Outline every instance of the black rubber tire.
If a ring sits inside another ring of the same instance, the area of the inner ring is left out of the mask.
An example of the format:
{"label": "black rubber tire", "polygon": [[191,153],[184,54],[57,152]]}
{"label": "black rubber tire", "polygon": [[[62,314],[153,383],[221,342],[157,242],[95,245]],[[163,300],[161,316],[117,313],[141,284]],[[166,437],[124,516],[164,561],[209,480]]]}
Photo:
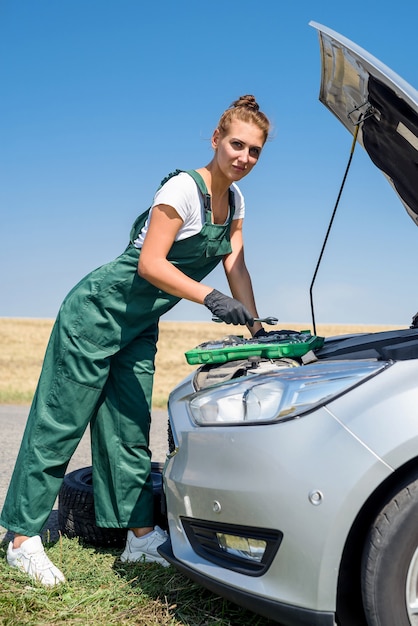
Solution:
{"label": "black rubber tire", "polygon": [[[92,467],[85,467],[66,474],[59,493],[58,504],[58,523],[61,533],[71,538],[77,537],[87,544],[99,547],[124,547],[126,540],[127,530],[118,528],[103,528],[97,526],[95,517],[92,472]],[[164,503],[162,485],[162,472],[163,464],[152,462],[151,473],[153,482],[154,504],[154,513],[155,523],[163,528],[167,528],[167,522],[164,510]]]}
{"label": "black rubber tire", "polygon": [[418,546],[418,479],[417,473],[406,480],[391,497],[374,521],[365,545],[362,562],[362,591],[365,614],[369,626],[409,626],[418,622],[411,622],[408,615],[406,592],[407,577],[410,564]]}

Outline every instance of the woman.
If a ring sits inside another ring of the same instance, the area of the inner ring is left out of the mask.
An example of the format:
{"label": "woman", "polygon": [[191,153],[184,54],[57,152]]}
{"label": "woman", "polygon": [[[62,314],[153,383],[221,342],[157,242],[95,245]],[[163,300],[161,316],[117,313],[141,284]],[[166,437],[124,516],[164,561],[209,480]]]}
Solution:
{"label": "woman", "polygon": [[[120,257],[89,274],[69,293],[62,306],[53,329],[16,464],[0,520],[1,525],[16,533],[7,550],[7,562],[45,585],[54,585],[65,580],[61,571],[53,565],[44,551],[39,533],[46,522],[54,503],[69,461],[86,428],[90,423],[96,520],[98,526],[128,528],[127,543],[121,559],[125,561],[153,561],[168,565],[156,550],[168,537],[159,527],[153,527],[153,499],[149,442],[152,388],[159,318],[183,298],[202,304],[228,324],[247,324],[252,335],[265,333],[262,326],[253,320],[257,313],[250,277],[245,264],[242,232],[244,201],[236,183],[249,173],[257,162],[269,133],[269,122],[252,96],[243,96],[224,112],[212,136],[213,158],[207,166],[188,172],[175,172],[164,181],[156,194],[152,207],[137,219],[131,231],[131,243]],[[226,296],[202,281],[222,260],[232,296]]]}

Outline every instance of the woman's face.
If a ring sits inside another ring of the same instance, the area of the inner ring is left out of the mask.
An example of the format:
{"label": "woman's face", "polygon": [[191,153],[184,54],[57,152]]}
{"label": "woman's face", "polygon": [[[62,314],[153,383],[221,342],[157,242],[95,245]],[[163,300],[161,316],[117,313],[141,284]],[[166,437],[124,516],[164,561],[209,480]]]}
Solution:
{"label": "woman's face", "polygon": [[215,130],[212,139],[212,146],[215,151],[215,160],[223,175],[231,182],[239,181],[250,172],[257,162],[262,150],[264,143],[264,133],[254,124],[248,123],[238,120],[233,120],[230,124],[229,128],[226,134],[222,135],[218,129]]}

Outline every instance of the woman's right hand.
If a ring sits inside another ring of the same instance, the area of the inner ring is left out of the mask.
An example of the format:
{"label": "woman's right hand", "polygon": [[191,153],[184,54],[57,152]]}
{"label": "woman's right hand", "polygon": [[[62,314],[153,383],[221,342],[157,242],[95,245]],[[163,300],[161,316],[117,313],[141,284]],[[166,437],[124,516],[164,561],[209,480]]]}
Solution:
{"label": "woman's right hand", "polygon": [[243,304],[237,300],[214,289],[204,298],[204,305],[211,311],[213,315],[221,319],[228,324],[253,326],[254,320],[252,316]]}

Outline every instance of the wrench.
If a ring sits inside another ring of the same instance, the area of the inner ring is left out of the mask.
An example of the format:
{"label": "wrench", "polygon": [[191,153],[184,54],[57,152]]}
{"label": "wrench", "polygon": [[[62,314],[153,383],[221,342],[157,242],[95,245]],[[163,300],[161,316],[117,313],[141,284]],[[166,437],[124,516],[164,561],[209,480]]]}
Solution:
{"label": "wrench", "polygon": [[[268,317],[264,318],[254,318],[254,322],[258,322],[263,323],[270,325],[275,325],[279,322],[278,318],[272,317]],[[212,322],[222,323],[223,321],[221,318],[217,317],[212,317]]]}

